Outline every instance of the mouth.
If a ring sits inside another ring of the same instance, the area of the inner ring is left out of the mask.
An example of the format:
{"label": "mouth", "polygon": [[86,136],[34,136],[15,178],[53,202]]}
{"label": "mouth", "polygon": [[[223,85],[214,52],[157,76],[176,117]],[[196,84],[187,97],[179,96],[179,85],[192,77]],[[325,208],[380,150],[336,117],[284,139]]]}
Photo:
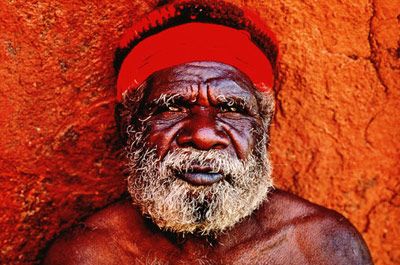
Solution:
{"label": "mouth", "polygon": [[207,185],[211,185],[219,181],[224,178],[224,174],[221,172],[217,172],[213,171],[210,167],[205,167],[193,166],[190,168],[185,172],[177,172],[177,176],[183,180],[184,180],[193,185],[198,186]]}

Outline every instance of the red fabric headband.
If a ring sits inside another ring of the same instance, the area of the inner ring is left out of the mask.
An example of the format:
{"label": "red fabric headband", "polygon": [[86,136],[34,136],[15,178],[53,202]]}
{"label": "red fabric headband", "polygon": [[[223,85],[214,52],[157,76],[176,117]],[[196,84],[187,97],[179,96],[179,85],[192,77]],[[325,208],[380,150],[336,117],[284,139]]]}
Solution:
{"label": "red fabric headband", "polygon": [[239,30],[225,26],[214,24],[192,22],[173,27],[151,36],[145,39],[135,46],[125,59],[120,70],[117,82],[117,99],[122,101],[122,95],[125,91],[135,89],[153,73],[160,70],[173,66],[185,63],[200,61],[212,61],[224,63],[232,66],[245,73],[260,91],[266,91],[272,88],[274,80],[273,70],[270,62],[261,50],[251,41],[250,34],[244,30]]}

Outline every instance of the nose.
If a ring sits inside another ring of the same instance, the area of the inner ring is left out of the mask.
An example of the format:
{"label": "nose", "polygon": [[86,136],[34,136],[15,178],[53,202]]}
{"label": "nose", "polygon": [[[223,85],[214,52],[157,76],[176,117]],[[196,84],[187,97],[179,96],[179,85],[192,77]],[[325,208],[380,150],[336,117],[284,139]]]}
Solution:
{"label": "nose", "polygon": [[228,135],[225,133],[220,125],[218,125],[214,116],[206,111],[194,113],[185,124],[179,133],[177,137],[177,144],[181,147],[192,147],[201,150],[220,149],[224,149],[229,146],[230,141]]}

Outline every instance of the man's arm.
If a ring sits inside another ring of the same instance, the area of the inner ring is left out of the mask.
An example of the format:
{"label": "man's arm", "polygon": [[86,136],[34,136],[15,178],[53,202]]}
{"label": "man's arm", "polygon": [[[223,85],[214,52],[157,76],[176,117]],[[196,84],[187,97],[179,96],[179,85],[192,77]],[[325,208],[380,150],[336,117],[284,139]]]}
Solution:
{"label": "man's arm", "polygon": [[303,253],[310,262],[310,264],[355,265],[373,265],[367,246],[361,236],[351,223],[341,215],[335,212],[326,209],[327,214],[323,216],[318,215],[310,217],[311,219],[298,225],[296,231],[296,240]]}
{"label": "man's arm", "polygon": [[[88,227],[80,226],[68,231],[67,233],[57,239],[51,246],[48,250],[43,261],[43,265],[52,264],[68,265],[77,264],[104,264],[97,260],[98,253],[94,254],[96,249],[102,243],[101,234],[96,231],[92,231]],[[103,250],[99,253],[105,253]]]}
{"label": "man's arm", "polygon": [[143,245],[142,242],[147,242],[143,235],[139,232],[143,230],[143,220],[136,208],[132,207],[131,200],[122,200],[95,213],[78,226],[66,231],[52,243],[46,254],[42,264],[70,265],[103,264],[111,265],[134,264],[143,253],[139,246]]}

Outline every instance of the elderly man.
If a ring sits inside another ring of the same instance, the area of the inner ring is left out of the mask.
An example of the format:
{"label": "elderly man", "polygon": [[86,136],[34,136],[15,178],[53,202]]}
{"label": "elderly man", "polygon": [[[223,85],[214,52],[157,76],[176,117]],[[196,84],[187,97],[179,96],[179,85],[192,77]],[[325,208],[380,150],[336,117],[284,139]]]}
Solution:
{"label": "elderly man", "polygon": [[120,103],[116,114],[122,138],[126,141],[127,162],[129,170],[128,187],[131,197],[109,206],[90,217],[80,226],[66,233],[51,246],[44,261],[45,264],[278,264],[372,264],[368,251],[360,235],[350,223],[341,215],[280,190],[272,190],[271,167],[267,152],[268,136],[274,102],[271,93],[276,77],[277,45],[272,33],[250,12],[227,3],[215,1],[174,1],[153,11],[128,30],[116,54],[116,68],[118,72],[117,95]]}

